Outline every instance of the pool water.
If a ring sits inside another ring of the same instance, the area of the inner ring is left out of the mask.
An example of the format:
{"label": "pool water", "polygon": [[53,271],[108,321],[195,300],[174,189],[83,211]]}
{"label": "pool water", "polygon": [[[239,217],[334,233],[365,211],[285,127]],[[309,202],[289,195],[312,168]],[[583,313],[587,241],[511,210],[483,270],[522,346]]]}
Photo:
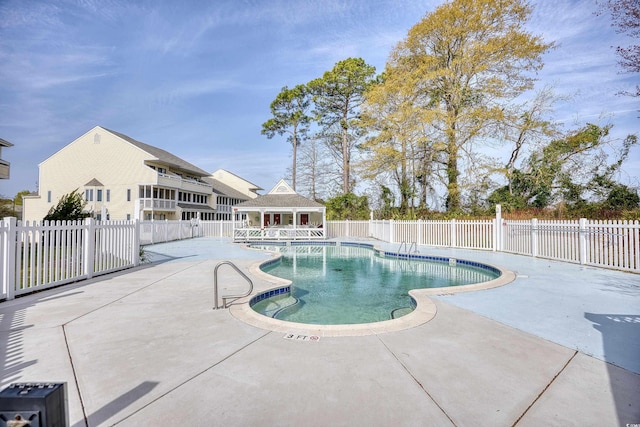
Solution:
{"label": "pool water", "polygon": [[262,270],[272,275],[292,281],[291,291],[260,300],[251,306],[255,311],[273,318],[307,324],[352,324],[376,322],[404,316],[414,309],[413,299],[407,294],[409,290],[421,288],[441,288],[488,281],[500,276],[497,271],[481,267],[457,264],[451,266],[448,262],[435,262],[423,260],[380,256],[372,248],[349,246],[253,246],[282,252],[281,261],[267,265]]}

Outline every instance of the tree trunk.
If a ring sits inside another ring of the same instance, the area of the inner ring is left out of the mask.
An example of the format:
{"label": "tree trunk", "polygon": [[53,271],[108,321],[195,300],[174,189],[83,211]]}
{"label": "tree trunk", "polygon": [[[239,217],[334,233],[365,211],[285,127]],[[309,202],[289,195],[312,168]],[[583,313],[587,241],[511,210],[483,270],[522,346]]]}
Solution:
{"label": "tree trunk", "polygon": [[348,194],[350,191],[350,160],[348,142],[348,134],[347,130],[345,126],[343,126],[342,131],[342,145],[343,167],[343,188],[344,194]]}
{"label": "tree trunk", "polygon": [[297,147],[298,143],[297,134],[296,130],[294,128],[293,135],[293,142],[292,159],[292,188],[295,192],[296,190],[296,173],[297,153]]}
{"label": "tree trunk", "polygon": [[459,173],[457,161],[458,152],[458,148],[454,140],[450,140],[448,146],[448,155],[447,168],[446,172],[448,181],[447,186],[448,193],[446,201],[446,205],[447,211],[456,211],[460,210],[460,193],[457,178],[458,180]]}

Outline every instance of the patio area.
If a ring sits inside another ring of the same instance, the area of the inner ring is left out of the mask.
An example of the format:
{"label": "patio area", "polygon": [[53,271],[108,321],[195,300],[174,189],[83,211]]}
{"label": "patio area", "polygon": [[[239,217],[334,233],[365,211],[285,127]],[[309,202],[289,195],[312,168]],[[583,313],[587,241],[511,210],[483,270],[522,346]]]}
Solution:
{"label": "patio area", "polygon": [[[1,389],[14,382],[67,382],[70,426],[213,425],[452,426],[623,425],[640,422],[640,275],[501,253],[419,246],[421,254],[447,255],[500,265],[517,273],[515,281],[502,287],[476,292],[432,296],[438,312],[431,321],[407,330],[354,337],[321,337],[314,341],[303,338],[314,332],[295,331],[296,339],[288,339],[287,334],[251,326],[235,318],[230,310],[213,310],[213,269],[220,260],[231,260],[245,272],[271,255],[241,247],[227,239],[198,238],[145,247],[152,264],[0,303],[0,346],[3,358]],[[220,282],[224,292],[244,288],[244,282],[230,269],[222,268]],[[274,286],[277,281],[252,274],[256,292]],[[389,251],[398,248],[375,242]]]}

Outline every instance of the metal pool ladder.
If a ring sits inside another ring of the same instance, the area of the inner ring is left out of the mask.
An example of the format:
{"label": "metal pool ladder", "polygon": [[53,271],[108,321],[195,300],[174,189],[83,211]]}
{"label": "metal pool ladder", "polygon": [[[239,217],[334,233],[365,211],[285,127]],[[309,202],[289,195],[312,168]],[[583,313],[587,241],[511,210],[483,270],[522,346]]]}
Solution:
{"label": "metal pool ladder", "polygon": [[[402,241],[398,250],[398,255],[399,255],[403,254],[402,252],[402,247],[404,246],[406,252],[404,254],[407,255],[407,256],[412,253],[418,253],[417,243],[413,241],[407,250],[407,243],[406,241]],[[415,248],[415,252],[411,252],[412,248],[413,250]]]}
{"label": "metal pool ladder", "polygon": [[[214,271],[214,309],[227,308],[227,299],[233,298],[234,299],[241,298],[247,296],[251,294],[253,290],[253,283],[250,278],[246,275],[234,264],[230,261],[221,261],[215,266]],[[249,290],[245,294],[237,295],[232,295],[222,296],[222,306],[218,306],[218,269],[225,264],[229,265],[249,283]]]}

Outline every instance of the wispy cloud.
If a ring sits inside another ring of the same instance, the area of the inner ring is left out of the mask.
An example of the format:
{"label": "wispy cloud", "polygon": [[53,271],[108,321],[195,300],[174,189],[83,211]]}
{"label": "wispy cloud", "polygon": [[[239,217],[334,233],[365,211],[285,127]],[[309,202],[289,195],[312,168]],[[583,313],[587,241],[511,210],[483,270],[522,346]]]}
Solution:
{"label": "wispy cloud", "polygon": [[[433,10],[444,0],[291,0],[141,1],[117,0],[0,0],[0,136],[17,144],[8,151],[9,161],[28,171],[12,172],[11,185],[22,189],[37,180],[37,163],[98,123],[170,151],[209,171],[223,166],[267,188],[290,167],[290,148],[285,139],[266,140],[259,128],[269,115],[269,104],[283,86],[305,83],[332,68],[337,61],[350,57],[361,57],[381,73],[391,50],[424,15]],[[574,95],[573,99],[560,104],[555,118],[573,126],[588,120],[611,120],[622,133],[638,128],[635,99],[615,96],[638,77],[619,74],[612,45],[622,44],[604,16],[595,16],[593,0],[532,0],[533,12],[529,30],[559,44],[557,49],[545,56],[539,84],[553,83],[558,93]]]}

